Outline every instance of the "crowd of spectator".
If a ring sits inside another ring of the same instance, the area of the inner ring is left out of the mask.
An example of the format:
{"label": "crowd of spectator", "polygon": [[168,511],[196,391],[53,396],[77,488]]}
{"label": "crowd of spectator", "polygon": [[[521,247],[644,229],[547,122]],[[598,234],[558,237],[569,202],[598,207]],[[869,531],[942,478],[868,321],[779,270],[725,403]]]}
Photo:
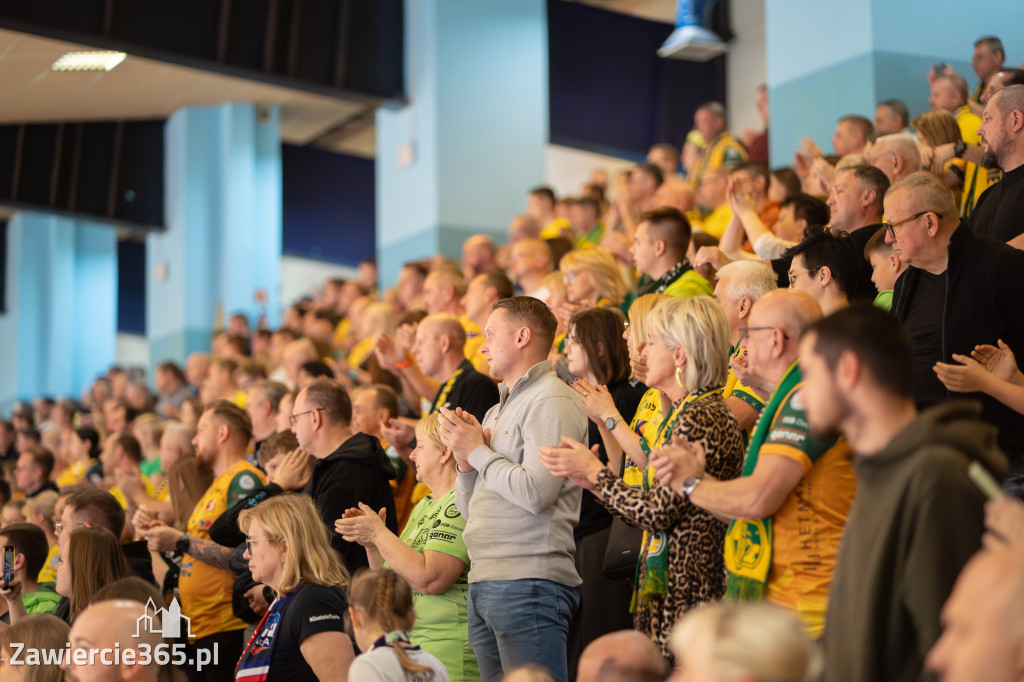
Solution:
{"label": "crowd of spectator", "polygon": [[[1024,600],[1024,378],[1013,353],[1024,351],[1024,320],[1017,299],[1024,271],[1024,72],[1005,67],[1001,41],[984,37],[973,46],[977,88],[947,67],[928,73],[932,110],[913,118],[900,100],[879,102],[873,120],[850,114],[837,122],[831,155],[805,139],[789,168],[767,168],[767,130],[732,136],[722,104],[703,104],[682,149],[660,143],[629,173],[588,177],[578,196],[558,198],[547,186],[529,191],[503,242],[483,233],[465,240],[459,262],[438,256],[404,265],[393,288],[381,287],[373,260],[286,309],[281,328],[252,328],[245,314],[234,314],[205,351],[158,365],[152,375],[113,366],[76,398],[35,397],[0,421],[3,574],[0,605],[0,679],[378,680],[459,681],[767,680],[900,681],[934,673],[947,680],[1018,680],[1024,636],[1017,608]],[[767,91],[760,88],[757,108],[768,126]]]}

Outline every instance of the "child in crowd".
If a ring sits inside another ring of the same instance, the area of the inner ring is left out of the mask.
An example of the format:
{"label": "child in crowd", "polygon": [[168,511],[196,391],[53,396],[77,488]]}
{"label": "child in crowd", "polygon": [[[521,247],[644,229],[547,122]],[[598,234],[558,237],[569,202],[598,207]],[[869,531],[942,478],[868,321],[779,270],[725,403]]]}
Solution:
{"label": "child in crowd", "polygon": [[349,595],[349,614],[358,647],[363,653],[354,660],[349,672],[349,679],[364,681],[397,682],[447,682],[449,677],[444,667],[437,658],[410,643],[405,631],[412,628],[415,618],[411,589],[407,582],[390,569],[362,570],[352,583]]}
{"label": "child in crowd", "polygon": [[906,268],[906,264],[894,249],[892,244],[886,243],[886,230],[880,228],[866,244],[864,252],[865,259],[869,261],[872,271],[871,281],[875,284],[878,294],[873,302],[875,306],[887,311],[891,309],[894,285],[896,281]]}

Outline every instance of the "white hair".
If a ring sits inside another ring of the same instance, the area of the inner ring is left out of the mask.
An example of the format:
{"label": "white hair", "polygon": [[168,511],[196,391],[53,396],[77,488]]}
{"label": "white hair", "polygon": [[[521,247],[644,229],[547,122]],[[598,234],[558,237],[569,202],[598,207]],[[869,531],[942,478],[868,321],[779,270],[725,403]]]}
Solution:
{"label": "white hair", "polygon": [[746,296],[753,303],[766,293],[773,290],[777,287],[777,278],[771,266],[762,262],[750,260],[738,260],[725,265],[717,271],[716,278],[719,282],[729,276],[724,292],[729,298],[737,300]]}
{"label": "white hair", "polygon": [[909,135],[897,133],[883,136],[877,139],[872,148],[873,153],[877,152],[876,147],[881,146],[881,149],[887,152],[892,152],[903,159],[905,166],[913,171],[920,170],[922,164],[920,150],[916,141]]}

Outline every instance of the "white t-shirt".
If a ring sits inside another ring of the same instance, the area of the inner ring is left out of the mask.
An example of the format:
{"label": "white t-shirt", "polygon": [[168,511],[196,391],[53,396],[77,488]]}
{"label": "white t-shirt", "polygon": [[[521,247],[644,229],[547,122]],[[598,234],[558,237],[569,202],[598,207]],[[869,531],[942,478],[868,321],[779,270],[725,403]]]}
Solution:
{"label": "white t-shirt", "polygon": [[[353,682],[413,682],[406,674],[400,664],[393,648],[382,645],[356,657],[350,667],[348,677]],[[416,664],[430,667],[435,672],[428,682],[449,682],[449,676],[443,664],[434,656],[418,648],[405,650],[409,657]],[[416,677],[415,682],[426,682],[424,678]]]}

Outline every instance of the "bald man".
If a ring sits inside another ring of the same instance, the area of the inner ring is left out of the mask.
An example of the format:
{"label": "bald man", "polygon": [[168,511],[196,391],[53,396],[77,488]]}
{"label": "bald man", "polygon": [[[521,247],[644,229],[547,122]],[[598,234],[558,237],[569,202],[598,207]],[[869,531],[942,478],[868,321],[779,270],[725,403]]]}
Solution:
{"label": "bald man", "polygon": [[[151,660],[157,652],[167,653],[173,661],[176,653],[172,646],[160,633],[162,626],[161,616],[147,610],[139,601],[115,600],[99,602],[88,607],[77,616],[69,634],[71,654],[62,667],[69,682],[113,682],[117,681],[152,682],[175,679],[174,666],[170,664],[161,666]],[[114,665],[114,651],[119,648],[119,663]],[[208,650],[202,655],[209,655],[211,665],[213,652]],[[151,661],[147,665],[137,661],[147,658]],[[152,621],[144,620],[143,615],[153,616]],[[182,629],[187,628],[186,621],[182,621]],[[103,650],[109,650],[106,654],[104,663]],[[144,627],[151,622],[152,627]]]}
{"label": "bald man", "polygon": [[829,586],[847,514],[852,503],[855,486],[850,449],[843,438],[819,438],[812,435],[805,409],[802,375],[798,363],[801,334],[805,328],[822,317],[820,306],[808,293],[794,289],[784,289],[767,292],[752,306],[748,326],[741,329],[740,344],[747,348],[747,357],[734,359],[733,366],[743,382],[766,398],[758,426],[750,439],[742,477],[725,482],[704,474],[703,458],[684,445],[666,447],[652,454],[652,463],[661,481],[696,505],[721,518],[732,520],[725,541],[725,561],[729,576],[727,598],[763,596],[799,615],[809,635],[815,638],[822,636]]}
{"label": "bald man", "polygon": [[510,276],[515,282],[522,294],[543,300],[550,296],[550,292],[543,284],[544,279],[553,269],[553,260],[551,248],[543,239],[523,239],[513,243],[510,247],[508,270]]}
{"label": "bald man", "polygon": [[584,650],[578,662],[576,682],[596,682],[613,670],[621,675],[623,679],[663,679],[668,671],[668,663],[662,656],[658,648],[649,637],[635,630],[622,630],[599,637],[589,644]]}
{"label": "bald man", "polygon": [[1024,621],[1020,617],[1024,604],[1024,579],[1019,568],[1022,558],[1020,550],[1000,547],[979,552],[965,567],[942,611],[944,632],[929,653],[926,666],[943,681],[983,680],[987,682],[1009,682],[1020,680],[1024,662]]}
{"label": "bald man", "polygon": [[868,154],[868,163],[884,172],[890,183],[894,183],[900,179],[920,170],[922,164],[920,151],[916,139],[908,135],[902,134],[892,134],[879,137],[872,145]]}

